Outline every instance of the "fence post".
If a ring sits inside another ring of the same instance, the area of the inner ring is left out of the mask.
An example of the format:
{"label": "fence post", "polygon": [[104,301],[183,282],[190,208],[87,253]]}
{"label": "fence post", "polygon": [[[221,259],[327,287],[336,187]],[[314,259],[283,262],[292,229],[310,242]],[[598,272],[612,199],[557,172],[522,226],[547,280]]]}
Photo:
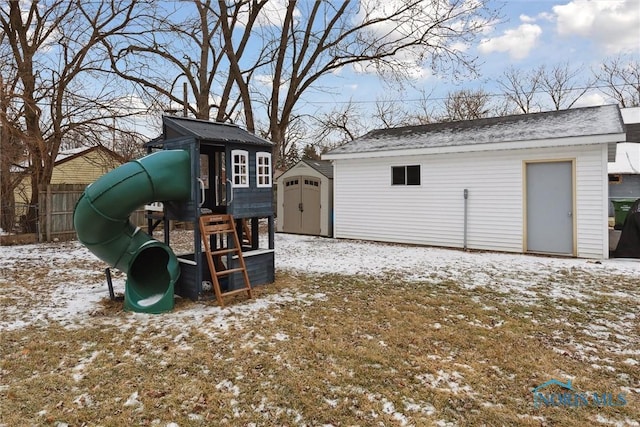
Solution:
{"label": "fence post", "polygon": [[48,184],[46,188],[46,199],[45,206],[46,212],[45,210],[46,226],[45,224],[46,230],[46,241],[51,242],[52,212],[52,193],[51,184]]}

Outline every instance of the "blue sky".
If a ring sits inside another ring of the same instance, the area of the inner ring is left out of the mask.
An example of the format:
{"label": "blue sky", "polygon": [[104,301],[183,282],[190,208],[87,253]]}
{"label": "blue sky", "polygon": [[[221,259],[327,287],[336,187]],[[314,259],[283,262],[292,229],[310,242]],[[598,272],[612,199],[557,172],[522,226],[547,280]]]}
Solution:
{"label": "blue sky", "polygon": [[[392,100],[409,112],[420,108],[418,101],[422,92],[429,95],[431,113],[441,114],[444,100],[449,92],[461,89],[483,90],[491,94],[501,93],[496,81],[510,66],[522,70],[532,70],[542,65],[550,68],[566,64],[573,69],[580,69],[582,74],[578,79],[584,81],[593,77],[592,71],[609,58],[624,55],[625,60],[640,61],[640,0],[488,0],[491,6],[500,7],[504,19],[492,26],[472,44],[465,46],[469,55],[479,57],[479,78],[456,81],[447,75],[433,75],[428,69],[415,73],[423,76],[403,92],[383,84],[378,77],[346,67],[339,72],[325,77],[302,96],[295,113],[316,117],[352,102],[356,103],[363,116],[363,131],[378,125],[367,120],[378,99]],[[584,95],[574,106],[600,105],[610,103],[599,90],[593,89]],[[270,0],[272,18],[282,11],[285,0]],[[266,74],[255,78],[262,78],[267,88],[272,77]],[[167,0],[167,5],[175,7],[181,3]],[[215,87],[212,99],[217,96]],[[258,117],[265,112],[260,110]],[[391,2],[400,0],[383,0]]]}
{"label": "blue sky", "polygon": [[[621,55],[628,59],[640,60],[640,0],[508,0],[494,4],[503,4],[504,21],[492,27],[491,31],[480,36],[477,43],[468,47],[468,53],[477,56],[481,65],[479,79],[456,82],[444,75],[434,76],[426,73],[426,77],[416,82],[416,88],[432,94],[432,98],[438,99],[446,96],[449,91],[465,88],[482,89],[489,93],[499,93],[495,81],[510,66],[523,70],[536,68],[544,64],[551,67],[568,63],[571,68],[580,69],[585,80],[592,76],[592,69],[596,68],[606,59]],[[390,91],[381,84],[375,76],[345,71],[338,82],[339,94],[321,98],[326,102],[344,102],[350,100],[366,105],[381,97],[392,98],[399,96],[409,100],[418,97],[417,92],[412,91],[402,94]],[[585,94],[576,106],[604,104],[608,102],[597,89]]]}

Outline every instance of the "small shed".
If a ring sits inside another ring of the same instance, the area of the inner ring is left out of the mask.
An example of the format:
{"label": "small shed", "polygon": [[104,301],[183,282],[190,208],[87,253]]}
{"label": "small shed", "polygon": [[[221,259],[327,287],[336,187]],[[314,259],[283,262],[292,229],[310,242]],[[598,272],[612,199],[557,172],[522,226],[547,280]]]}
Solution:
{"label": "small shed", "polygon": [[607,163],[615,158],[616,143],[625,141],[625,130],[620,111],[616,105],[610,105],[530,114],[375,130],[324,155],[323,159],[332,160],[334,167],[334,237],[483,250],[549,254],[600,259],[609,257]]}
{"label": "small shed", "polygon": [[303,159],[277,178],[277,232],[315,235],[331,237],[333,233],[333,167],[330,161]]}

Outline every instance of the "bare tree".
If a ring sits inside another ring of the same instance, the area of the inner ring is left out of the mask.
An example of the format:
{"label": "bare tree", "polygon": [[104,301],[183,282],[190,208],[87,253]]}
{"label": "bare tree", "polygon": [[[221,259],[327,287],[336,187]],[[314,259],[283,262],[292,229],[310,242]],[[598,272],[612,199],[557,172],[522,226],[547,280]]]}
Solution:
{"label": "bare tree", "polygon": [[[433,101],[429,99],[430,95],[423,91],[419,99],[406,103],[398,99],[381,98],[376,101],[372,110],[368,109],[366,104],[358,104],[351,102],[339,105],[331,111],[314,116],[314,126],[316,130],[314,136],[315,141],[314,146],[319,148],[321,153],[348,142],[366,133],[366,130],[427,124],[432,122],[435,116]],[[417,107],[412,106],[417,103]]]}
{"label": "bare tree", "polygon": [[594,72],[596,84],[601,91],[615,101],[622,107],[636,107],[640,106],[640,61],[630,59],[626,62],[622,56],[618,56],[607,60],[601,66],[600,70]]}
{"label": "bare tree", "polygon": [[444,104],[445,114],[441,121],[473,120],[488,117],[491,111],[490,100],[490,95],[482,90],[468,90],[464,89],[454,92],[450,92],[447,97]]}
{"label": "bare tree", "polygon": [[525,114],[541,110],[536,100],[540,89],[543,70],[541,68],[529,70],[521,70],[511,67],[503,73],[502,77],[498,82],[507,101],[515,106],[518,112]]}
{"label": "bare tree", "polygon": [[365,132],[366,126],[364,122],[363,113],[354,103],[349,102],[338,107],[326,113],[320,114],[315,117],[315,125],[316,131],[314,137],[320,147],[335,147],[351,141]]}
{"label": "bare tree", "polygon": [[178,5],[170,2],[162,5],[167,8],[151,18],[145,27],[154,30],[130,33],[128,38],[105,44],[112,57],[111,66],[119,76],[140,85],[147,96],[163,98],[184,105],[184,98],[174,93],[175,82],[185,79],[195,104],[185,106],[197,118],[208,118],[213,110],[217,121],[241,120],[250,131],[270,139],[276,144],[274,164],[279,165],[295,143],[288,129],[296,118],[303,116],[304,95],[320,89],[322,78],[343,68],[353,69],[358,72],[375,73],[395,82],[412,80],[417,70],[427,68],[456,75],[475,71],[475,58],[470,57],[458,46],[470,42],[494,21],[498,12],[487,7],[489,0],[410,0],[396,3],[374,0],[334,2],[270,2],[266,0],[193,0]]}
{"label": "bare tree", "polygon": [[405,106],[393,99],[384,98],[380,98],[376,101],[372,119],[378,128],[391,128],[401,126],[407,126],[411,124],[409,113],[406,111]]}
{"label": "bare tree", "polygon": [[[62,0],[45,2],[21,3],[13,0],[0,6],[0,27],[12,52],[9,60],[17,70],[15,87],[7,102],[15,106],[17,113],[15,121],[3,120],[1,124],[7,127],[18,143],[24,144],[29,156],[29,172],[31,184],[30,204],[34,206],[38,202],[39,189],[50,182],[56,157],[65,138],[80,134],[88,138],[100,128],[106,129],[105,118],[127,116],[128,112],[118,111],[111,103],[115,89],[104,80],[97,86],[95,72],[102,67],[103,56],[97,49],[105,39],[122,33],[134,18],[140,2],[120,0],[85,2],[70,2]],[[27,224],[33,229],[36,218],[36,211],[33,207],[27,214]]]}
{"label": "bare tree", "polygon": [[5,84],[3,75],[16,77],[13,72],[2,67],[2,72],[0,75],[0,228],[6,231],[13,231],[15,218],[15,200],[14,191],[24,176],[19,166],[25,158],[25,152],[23,147],[16,138],[12,131],[15,126],[9,126],[8,123],[14,122],[15,118],[11,109],[10,98],[8,94],[12,92],[17,79],[12,78],[8,84]]}
{"label": "bare tree", "polygon": [[541,66],[539,70],[540,78],[540,90],[549,97],[555,110],[566,109],[571,108],[578,100],[583,95],[593,86],[593,81],[589,80],[585,81],[580,79],[581,71],[581,67],[572,68],[568,63],[557,65],[548,70],[545,66]]}
{"label": "bare tree", "polygon": [[[252,133],[256,131],[248,85],[252,70],[264,63],[263,55],[255,48],[250,52],[252,56],[248,69],[242,68],[240,62],[245,56],[250,37],[260,38],[254,25],[267,0],[243,0],[226,5],[224,1],[208,0],[192,0],[179,3],[168,2],[163,4],[164,9],[148,16],[143,27],[154,29],[130,32],[126,38],[108,40],[104,42],[111,59],[111,68],[120,77],[139,85],[149,103],[158,103],[158,99],[165,99],[169,102],[158,106],[166,112],[178,112],[170,108],[172,102],[180,105],[185,114],[201,119],[208,119],[213,115],[217,121],[234,121],[244,108],[243,118],[246,126]],[[182,80],[184,84],[183,88],[175,86]],[[232,37],[237,41],[237,46],[233,46]]]}
{"label": "bare tree", "polygon": [[436,115],[436,102],[430,98],[434,92],[427,93],[423,90],[420,91],[420,96],[416,102],[417,106],[412,108],[407,114],[407,119],[410,125],[419,125],[431,123],[433,122]]}
{"label": "bare tree", "polygon": [[468,43],[496,18],[497,13],[487,8],[484,1],[446,0],[383,2],[374,0],[357,2],[297,2],[293,0],[288,2],[277,23],[271,26],[273,37],[264,43],[275,46],[269,74],[272,82],[268,99],[269,137],[277,145],[276,164],[287,149],[286,130],[304,94],[313,90],[324,76],[345,67],[353,67],[364,72],[375,72],[383,77],[398,81],[410,81],[415,70],[427,66],[437,71],[447,70],[453,75],[476,70],[474,60],[456,47],[458,43]]}

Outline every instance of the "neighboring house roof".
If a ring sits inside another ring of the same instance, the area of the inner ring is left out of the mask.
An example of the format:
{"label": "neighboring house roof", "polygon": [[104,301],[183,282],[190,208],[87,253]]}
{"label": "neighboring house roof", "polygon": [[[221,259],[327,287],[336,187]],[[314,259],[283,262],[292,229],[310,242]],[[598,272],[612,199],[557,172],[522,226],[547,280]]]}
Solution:
{"label": "neighboring house roof", "polygon": [[394,151],[393,155],[410,155],[424,153],[462,152],[498,149],[528,148],[589,143],[611,143],[624,141],[624,126],[618,105],[601,106],[472,120],[449,122],[375,130],[323,155],[323,159],[331,159],[389,155]]}
{"label": "neighboring house roof", "polygon": [[629,108],[624,108],[620,110],[626,129],[627,136],[626,141],[640,143],[640,107],[633,107]]}
{"label": "neighboring house roof", "polygon": [[636,124],[632,124],[626,125],[626,130],[627,136],[626,141],[629,142],[633,142],[640,143],[640,123],[634,123]]}
{"label": "neighboring house roof", "polygon": [[616,149],[616,155],[615,162],[608,162],[608,174],[640,174],[640,143],[618,143]]}
{"label": "neighboring house roof", "polygon": [[[118,161],[124,164],[125,159],[117,153],[103,146],[95,146],[91,147],[80,147],[72,149],[64,150],[59,151],[54,162],[54,166],[58,166],[66,162],[85,155],[95,150],[99,150],[104,152]],[[18,165],[14,165],[11,170],[13,172],[20,172],[26,170],[30,165],[30,161],[27,159]]]}
{"label": "neighboring house roof", "polygon": [[321,174],[330,179],[333,179],[333,166],[331,162],[326,160],[318,160],[304,159],[301,161],[308,165],[317,171]]}
{"label": "neighboring house roof", "polygon": [[233,142],[246,143],[265,146],[273,146],[272,142],[257,136],[245,130],[234,124],[223,123],[197,119],[172,116],[162,116],[164,135],[167,136],[167,128],[185,136],[191,136],[203,140],[224,142],[222,143]]}
{"label": "neighboring house roof", "polygon": [[85,155],[93,151],[102,151],[113,158],[122,163],[126,160],[119,154],[103,146],[94,146],[89,148],[85,147],[82,147],[68,150],[60,151],[56,157],[55,166],[59,165],[66,162]]}
{"label": "neighboring house roof", "polygon": [[620,110],[626,130],[626,143],[617,144],[615,161],[608,164],[608,173],[613,174],[640,174],[640,107],[634,107],[630,108],[624,108]]}

